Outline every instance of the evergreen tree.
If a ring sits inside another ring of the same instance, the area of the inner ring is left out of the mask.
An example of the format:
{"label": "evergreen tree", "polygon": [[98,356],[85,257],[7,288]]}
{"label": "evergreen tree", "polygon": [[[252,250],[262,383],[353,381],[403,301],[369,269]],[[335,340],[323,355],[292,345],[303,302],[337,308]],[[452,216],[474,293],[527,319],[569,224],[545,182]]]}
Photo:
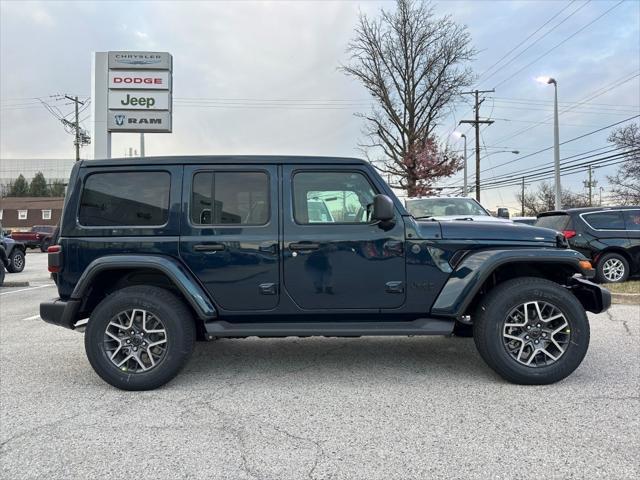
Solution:
{"label": "evergreen tree", "polygon": [[11,185],[8,197],[9,196],[16,197],[24,197],[29,195],[29,184],[21,173],[12,185]]}
{"label": "evergreen tree", "polygon": [[65,184],[64,182],[59,180],[55,180],[52,184],[49,192],[51,197],[64,197],[65,195]]}
{"label": "evergreen tree", "polygon": [[46,180],[42,172],[38,172],[34,177],[30,184],[29,189],[30,196],[37,197],[45,197],[49,195],[49,191]]}

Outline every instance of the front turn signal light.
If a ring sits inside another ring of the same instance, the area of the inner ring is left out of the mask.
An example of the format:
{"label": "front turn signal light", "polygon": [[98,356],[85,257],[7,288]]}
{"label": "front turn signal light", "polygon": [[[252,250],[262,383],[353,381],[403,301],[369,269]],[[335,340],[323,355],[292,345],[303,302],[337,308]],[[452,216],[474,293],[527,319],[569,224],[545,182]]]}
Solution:
{"label": "front turn signal light", "polygon": [[593,268],[591,262],[587,260],[580,260],[579,262],[579,266],[583,271],[586,270],[592,270]]}

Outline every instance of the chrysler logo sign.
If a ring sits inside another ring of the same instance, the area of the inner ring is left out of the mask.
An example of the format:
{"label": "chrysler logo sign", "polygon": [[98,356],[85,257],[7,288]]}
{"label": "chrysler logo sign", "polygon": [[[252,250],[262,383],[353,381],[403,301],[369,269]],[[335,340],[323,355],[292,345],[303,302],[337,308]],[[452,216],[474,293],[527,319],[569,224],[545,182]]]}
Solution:
{"label": "chrysler logo sign", "polygon": [[149,132],[171,132],[171,119],[170,112],[166,111],[161,112],[145,111],[109,111],[108,128],[111,131],[128,132],[138,132],[142,131]]}
{"label": "chrysler logo sign", "polygon": [[109,52],[108,65],[110,69],[132,69],[130,68],[150,70],[156,69],[161,70],[171,70],[172,66],[171,55],[165,52],[135,52],[118,51],[114,52]]}

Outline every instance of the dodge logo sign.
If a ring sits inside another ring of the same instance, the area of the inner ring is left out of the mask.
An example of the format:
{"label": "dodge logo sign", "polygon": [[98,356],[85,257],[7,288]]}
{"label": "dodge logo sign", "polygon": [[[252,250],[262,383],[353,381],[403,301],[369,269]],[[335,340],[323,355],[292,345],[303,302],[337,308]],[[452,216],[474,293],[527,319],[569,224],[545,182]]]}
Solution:
{"label": "dodge logo sign", "polygon": [[169,71],[135,71],[113,70],[109,72],[109,89],[139,89],[162,90],[169,90],[171,87],[171,76]]}

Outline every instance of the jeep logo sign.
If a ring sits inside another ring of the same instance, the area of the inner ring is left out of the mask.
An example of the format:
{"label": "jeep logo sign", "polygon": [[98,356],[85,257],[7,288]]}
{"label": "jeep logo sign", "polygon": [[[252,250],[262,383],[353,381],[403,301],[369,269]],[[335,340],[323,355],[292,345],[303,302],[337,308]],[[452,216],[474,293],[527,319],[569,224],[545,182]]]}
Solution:
{"label": "jeep logo sign", "polygon": [[109,89],[142,89],[169,90],[171,87],[170,83],[171,77],[169,71],[127,71],[113,70],[109,72]]}
{"label": "jeep logo sign", "polygon": [[108,130],[116,132],[171,132],[171,117],[170,112],[166,111],[159,112],[145,111],[132,111],[110,110],[108,117]]}
{"label": "jeep logo sign", "polygon": [[164,110],[169,110],[169,105],[170,95],[168,91],[144,91],[138,90],[134,91],[116,90],[110,90],[108,103],[109,109]]}

